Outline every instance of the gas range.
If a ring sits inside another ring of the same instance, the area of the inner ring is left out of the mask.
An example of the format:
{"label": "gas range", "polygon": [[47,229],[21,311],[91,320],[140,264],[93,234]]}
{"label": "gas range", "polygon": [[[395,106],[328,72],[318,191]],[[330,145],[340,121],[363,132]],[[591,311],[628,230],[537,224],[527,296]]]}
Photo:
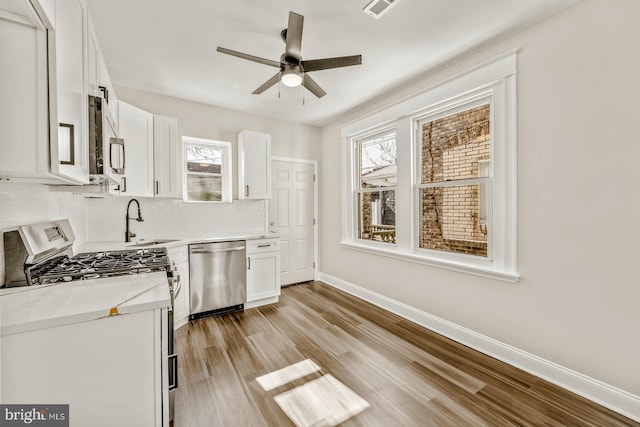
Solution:
{"label": "gas range", "polygon": [[39,285],[64,282],[75,280],[84,280],[161,271],[169,271],[170,263],[165,247],[160,248],[122,250],[114,251],[92,252],[80,253],[71,257],[64,255],[56,257],[48,261],[26,268],[27,281],[32,285]]}
{"label": "gas range", "polygon": [[5,271],[5,287],[41,285],[152,272],[166,271],[168,278],[174,277],[170,261],[165,247],[94,252],[85,252],[74,255],[72,247],[76,237],[67,219],[20,226],[15,229],[4,232]]}

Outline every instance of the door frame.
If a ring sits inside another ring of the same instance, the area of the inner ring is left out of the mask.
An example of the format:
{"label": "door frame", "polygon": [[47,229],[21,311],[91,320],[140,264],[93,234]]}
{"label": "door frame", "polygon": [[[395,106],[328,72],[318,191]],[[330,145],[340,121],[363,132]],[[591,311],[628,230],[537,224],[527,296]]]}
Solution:
{"label": "door frame", "polygon": [[[307,164],[313,165],[313,172],[314,176],[313,185],[313,199],[314,203],[313,214],[314,218],[313,231],[313,280],[317,280],[319,267],[318,262],[318,228],[319,224],[318,215],[318,185],[319,181],[318,174],[318,161],[316,160],[294,158],[279,156],[272,156],[270,161],[279,161],[292,163]],[[266,200],[265,213],[265,235],[270,236],[270,200]]]}

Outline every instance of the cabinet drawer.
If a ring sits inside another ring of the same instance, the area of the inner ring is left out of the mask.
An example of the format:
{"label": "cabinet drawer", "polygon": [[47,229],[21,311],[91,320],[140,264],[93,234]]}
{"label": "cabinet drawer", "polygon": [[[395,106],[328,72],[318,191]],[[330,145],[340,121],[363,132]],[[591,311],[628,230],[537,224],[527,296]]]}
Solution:
{"label": "cabinet drawer", "polygon": [[183,246],[175,247],[171,248],[167,248],[167,253],[170,259],[176,264],[183,262],[188,262],[188,246]]}
{"label": "cabinet drawer", "polygon": [[266,252],[275,252],[280,250],[280,243],[279,239],[274,238],[268,239],[246,240],[246,254],[252,254]]}

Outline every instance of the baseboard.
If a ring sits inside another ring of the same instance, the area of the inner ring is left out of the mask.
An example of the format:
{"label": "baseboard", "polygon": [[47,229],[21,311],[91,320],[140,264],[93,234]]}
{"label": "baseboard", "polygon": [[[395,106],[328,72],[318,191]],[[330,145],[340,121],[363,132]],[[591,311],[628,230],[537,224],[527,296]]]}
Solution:
{"label": "baseboard", "polygon": [[481,352],[537,376],[597,403],[636,421],[640,422],[640,397],[544,359],[468,329],[377,293],[333,276],[318,272],[317,279],[339,289],[387,310],[415,323]]}

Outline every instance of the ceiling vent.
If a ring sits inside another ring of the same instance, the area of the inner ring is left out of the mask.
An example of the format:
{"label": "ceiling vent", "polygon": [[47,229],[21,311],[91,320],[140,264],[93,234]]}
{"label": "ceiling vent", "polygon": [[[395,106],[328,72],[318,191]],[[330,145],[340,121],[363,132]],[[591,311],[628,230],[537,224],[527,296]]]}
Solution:
{"label": "ceiling vent", "polygon": [[378,19],[390,9],[398,0],[373,0],[362,10],[367,14],[377,19]]}

